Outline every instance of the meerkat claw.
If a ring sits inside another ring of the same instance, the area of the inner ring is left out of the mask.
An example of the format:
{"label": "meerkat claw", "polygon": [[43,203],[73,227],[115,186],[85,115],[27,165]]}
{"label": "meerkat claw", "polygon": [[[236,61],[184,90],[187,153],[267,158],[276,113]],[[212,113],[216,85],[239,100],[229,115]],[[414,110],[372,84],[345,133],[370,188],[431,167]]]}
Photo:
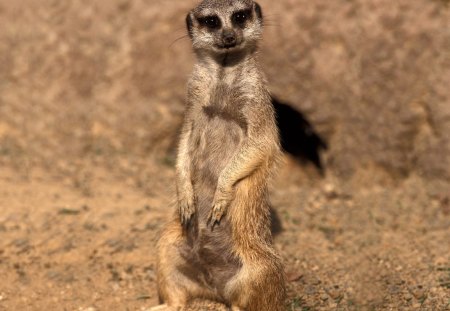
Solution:
{"label": "meerkat claw", "polygon": [[194,215],[194,206],[188,202],[186,201],[184,201],[180,203],[179,211],[180,213],[180,220],[182,225],[187,227],[189,225],[193,215]]}
{"label": "meerkat claw", "polygon": [[[213,229],[215,225],[216,221],[214,220],[213,222],[213,210],[211,210],[207,218],[207,227],[211,227],[211,229]],[[212,221],[212,226],[211,224]]]}
{"label": "meerkat claw", "polygon": [[227,202],[221,202],[214,204],[209,214],[207,222],[207,226],[211,226],[211,229],[214,229],[215,226],[220,224],[220,222],[223,217],[224,216],[227,205],[228,205]]}

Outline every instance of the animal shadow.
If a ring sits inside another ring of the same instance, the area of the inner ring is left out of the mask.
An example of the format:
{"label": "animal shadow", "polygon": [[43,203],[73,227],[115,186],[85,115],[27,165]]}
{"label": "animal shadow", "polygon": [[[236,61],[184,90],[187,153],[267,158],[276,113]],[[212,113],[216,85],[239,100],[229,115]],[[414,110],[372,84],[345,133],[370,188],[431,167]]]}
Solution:
{"label": "animal shadow", "polygon": [[328,145],[320,135],[316,132],[311,124],[301,112],[295,109],[287,103],[282,102],[276,98],[272,96],[272,103],[274,107],[279,131],[280,135],[281,145],[284,151],[292,155],[301,163],[312,163],[322,175],[324,172],[324,167],[321,158],[321,152],[327,149]]}
{"label": "animal shadow", "polygon": [[273,236],[276,236],[280,234],[283,230],[283,228],[281,220],[277,212],[272,205],[270,208],[271,227],[271,232]]}

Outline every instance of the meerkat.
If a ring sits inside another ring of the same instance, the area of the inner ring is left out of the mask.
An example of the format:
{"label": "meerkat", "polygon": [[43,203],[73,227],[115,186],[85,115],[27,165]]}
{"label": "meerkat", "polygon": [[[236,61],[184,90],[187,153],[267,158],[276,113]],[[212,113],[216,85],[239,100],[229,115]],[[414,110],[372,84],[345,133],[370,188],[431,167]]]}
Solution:
{"label": "meerkat", "polygon": [[251,0],[204,0],[186,16],[187,28],[197,60],[188,84],[187,107],[180,140],[176,169],[178,208],[172,221],[165,227],[158,242],[157,283],[161,305],[157,310],[180,310],[191,301],[198,298],[212,300],[225,304],[233,310],[260,311],[285,310],[285,278],[281,259],[273,247],[268,191],[268,179],[280,151],[280,146],[271,98],[266,85],[266,81],[258,66],[256,54],[263,27],[263,18],[260,6]]}

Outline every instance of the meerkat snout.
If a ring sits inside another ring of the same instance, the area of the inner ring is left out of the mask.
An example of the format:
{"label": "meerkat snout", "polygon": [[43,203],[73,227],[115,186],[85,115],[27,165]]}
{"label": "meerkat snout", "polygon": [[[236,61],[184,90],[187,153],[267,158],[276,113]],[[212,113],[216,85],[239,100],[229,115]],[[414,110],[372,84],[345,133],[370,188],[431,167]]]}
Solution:
{"label": "meerkat snout", "polygon": [[236,46],[236,36],[235,32],[231,29],[230,30],[226,29],[227,30],[224,30],[222,34],[223,46],[226,48],[231,48]]}

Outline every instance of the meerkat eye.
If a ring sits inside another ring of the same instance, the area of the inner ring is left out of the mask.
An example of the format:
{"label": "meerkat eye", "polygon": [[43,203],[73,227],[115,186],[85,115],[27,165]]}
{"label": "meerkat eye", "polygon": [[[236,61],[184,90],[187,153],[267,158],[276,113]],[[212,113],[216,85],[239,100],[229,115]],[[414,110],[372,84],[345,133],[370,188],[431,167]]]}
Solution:
{"label": "meerkat eye", "polygon": [[249,10],[242,10],[244,11],[239,11],[234,13],[232,16],[232,20],[235,24],[239,25],[243,25],[251,16],[251,11]]}
{"label": "meerkat eye", "polygon": [[206,27],[210,29],[217,29],[221,27],[221,23],[219,18],[217,16],[213,15],[212,16],[208,16],[199,18],[198,20],[199,24]]}

